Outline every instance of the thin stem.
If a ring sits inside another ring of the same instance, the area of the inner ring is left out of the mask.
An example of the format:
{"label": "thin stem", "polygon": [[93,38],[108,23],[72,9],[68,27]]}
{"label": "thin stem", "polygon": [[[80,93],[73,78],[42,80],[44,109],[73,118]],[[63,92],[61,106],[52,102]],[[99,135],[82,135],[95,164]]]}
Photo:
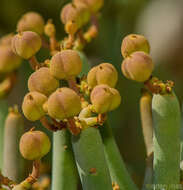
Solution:
{"label": "thin stem", "polygon": [[40,66],[40,65],[36,57],[34,56],[30,58],[29,61],[31,68],[34,70],[38,69]]}
{"label": "thin stem", "polygon": [[67,124],[68,128],[73,135],[77,136],[80,132],[81,131],[80,128],[77,127],[75,123],[75,120],[73,118],[69,118],[67,123],[68,125]]}
{"label": "thin stem", "polygon": [[[43,126],[49,130],[54,132],[58,130],[58,128],[54,125],[50,123],[49,122],[48,120],[45,116],[41,118],[40,121]],[[64,126],[63,128],[65,128]]]}

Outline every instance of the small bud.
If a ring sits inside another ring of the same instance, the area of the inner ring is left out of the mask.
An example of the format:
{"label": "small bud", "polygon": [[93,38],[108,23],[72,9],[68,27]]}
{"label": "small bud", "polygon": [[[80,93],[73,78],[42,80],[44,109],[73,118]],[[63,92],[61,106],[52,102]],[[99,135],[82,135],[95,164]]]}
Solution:
{"label": "small bud", "polygon": [[50,19],[46,25],[45,24],[44,30],[45,34],[49,37],[50,37],[54,36],[56,32],[55,27],[51,20]]}
{"label": "small bud", "polygon": [[69,88],[64,87],[59,89],[50,96],[48,100],[48,113],[52,118],[57,119],[63,120],[64,119],[76,116],[77,115],[78,115],[81,110],[81,103],[80,98],[76,93],[76,92]]}
{"label": "small bud", "polygon": [[127,77],[129,79],[134,80],[138,82],[144,82],[149,79],[152,73],[154,66],[154,65],[151,58],[148,54],[138,51],[140,52],[134,52],[131,56],[126,58],[123,62],[121,66],[122,72],[126,78]]}
{"label": "small bud", "polygon": [[87,81],[90,87],[92,88],[96,86],[97,85],[102,84],[106,84],[110,86],[111,87],[115,87],[116,84],[118,79],[118,75],[117,71],[113,65],[109,63],[103,63],[99,65],[92,68],[89,72],[87,76]]}
{"label": "small bud", "polygon": [[111,111],[115,109],[120,105],[121,101],[121,97],[119,93],[116,89],[112,88],[111,88],[107,85],[97,85],[92,91],[90,97],[93,107],[94,111],[97,113],[105,113]]}
{"label": "small bud", "polygon": [[50,73],[50,69],[46,67],[43,67],[33,73],[31,75],[28,80],[28,87],[29,91],[36,91],[41,93],[47,96],[48,96],[56,90],[59,86],[59,81],[53,77]]}
{"label": "small bud", "polygon": [[16,69],[21,65],[21,59],[18,55],[14,54],[10,47],[8,46],[0,46],[0,73],[7,73],[11,72]]}
{"label": "small bud", "polygon": [[[69,3],[65,5],[61,11],[60,17],[62,22],[67,25],[65,28],[67,33],[73,34],[80,28],[88,22],[90,18],[90,14],[88,9],[87,8],[85,4],[81,3],[76,4],[72,3]],[[66,24],[70,24],[68,25]]]}
{"label": "small bud", "polygon": [[36,160],[41,158],[47,154],[50,151],[51,145],[50,141],[48,137],[44,132],[40,131],[29,131],[25,133],[24,133],[21,138],[20,141],[19,148],[22,155],[25,159],[30,160]]}
{"label": "small bud", "polygon": [[11,33],[9,34],[8,34],[0,38],[0,46],[6,46],[11,47],[11,42],[14,35],[15,34]]}
{"label": "small bud", "polygon": [[60,52],[59,52],[52,57],[50,67],[50,73],[55,77],[59,79],[68,79],[68,78],[77,76],[81,71],[82,69],[82,62],[80,57],[77,51],[73,50],[64,50]]}
{"label": "small bud", "polygon": [[28,31],[17,34],[13,37],[12,42],[12,50],[21,57],[25,59],[28,59],[35,55],[40,49],[42,44],[40,36],[34,32]]}
{"label": "small bud", "polygon": [[124,58],[128,57],[129,56],[134,52],[138,51],[142,51],[148,54],[149,54],[150,50],[150,46],[148,41],[144,36],[135,34],[132,34],[128,35],[123,39],[121,47],[121,52]]}
{"label": "small bud", "polygon": [[17,25],[17,31],[20,32],[27,31],[31,31],[35,32],[40,35],[43,34],[44,28],[44,20],[42,16],[38,13],[34,12],[28,12],[22,16],[19,21]]}
{"label": "small bud", "polygon": [[89,8],[92,13],[96,13],[97,12],[102,8],[104,4],[104,0],[75,0],[73,1],[75,4],[80,3],[85,3]]}
{"label": "small bud", "polygon": [[22,109],[25,116],[28,120],[33,121],[39,120],[39,119],[45,115],[45,113],[43,107],[44,103],[47,101],[47,97],[45,95],[38,92],[31,92],[27,94],[26,94],[23,101],[22,105]]}

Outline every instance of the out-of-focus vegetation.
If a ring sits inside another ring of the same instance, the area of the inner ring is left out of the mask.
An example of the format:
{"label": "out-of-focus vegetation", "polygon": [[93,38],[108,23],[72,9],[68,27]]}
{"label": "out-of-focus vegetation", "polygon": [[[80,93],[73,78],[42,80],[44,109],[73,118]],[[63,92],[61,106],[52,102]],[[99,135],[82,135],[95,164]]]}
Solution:
{"label": "out-of-focus vegetation", "polygon": [[[121,93],[122,99],[122,103],[118,109],[109,114],[109,120],[114,130],[120,149],[128,168],[137,184],[140,185],[142,182],[144,171],[145,149],[140,120],[139,104],[141,84],[128,80],[122,75],[120,67],[122,60],[120,49],[122,39],[129,33],[140,33],[146,36],[151,45],[151,54],[156,66],[155,70],[156,76],[161,76],[161,79],[172,79],[175,83],[175,90],[180,101],[182,101],[183,91],[183,87],[182,83],[183,79],[183,39],[181,35],[183,32],[183,2],[179,0],[105,0],[105,4],[99,20],[99,35],[92,43],[87,46],[85,51],[91,64],[94,65],[104,62],[110,62],[116,67],[120,75],[117,87]],[[27,1],[21,0],[0,0],[0,36],[13,31],[15,32],[16,24],[21,15],[28,11],[36,11],[43,15],[46,20],[52,18],[57,30],[57,36],[59,39],[64,38],[65,34],[63,26],[59,18],[61,8],[69,1],[67,0],[31,0]],[[8,104],[11,105],[16,103],[20,106],[24,96],[27,91],[27,81],[31,71],[30,67],[25,61],[21,67],[19,72],[18,81],[13,90],[8,97]],[[47,53],[46,50],[39,52],[38,60],[47,57]],[[27,127],[32,125],[26,121]]]}

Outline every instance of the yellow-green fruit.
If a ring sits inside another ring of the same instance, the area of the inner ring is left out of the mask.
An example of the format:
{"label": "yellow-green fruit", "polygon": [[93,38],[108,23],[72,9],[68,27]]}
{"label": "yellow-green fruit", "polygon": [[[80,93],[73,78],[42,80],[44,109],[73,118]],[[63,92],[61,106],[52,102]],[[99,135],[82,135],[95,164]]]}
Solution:
{"label": "yellow-green fruit", "polygon": [[29,91],[36,91],[41,93],[47,96],[48,96],[53,92],[59,87],[59,81],[53,77],[50,73],[50,69],[46,67],[43,67],[33,73],[31,75],[28,80],[28,87]]}
{"label": "yellow-green fruit", "polygon": [[132,34],[128,35],[123,39],[121,47],[121,52],[124,58],[128,57],[129,56],[134,52],[138,51],[142,51],[148,54],[149,54],[150,50],[150,46],[148,41],[144,36],[135,34]]}
{"label": "yellow-green fruit", "polygon": [[154,65],[150,56],[147,54],[141,51],[137,51],[139,52],[135,52],[129,57],[128,57],[123,61],[121,67],[123,75],[129,79],[134,80],[138,82],[144,82],[149,79],[151,75],[154,68]]}
{"label": "yellow-green fruit", "polygon": [[109,63],[103,63],[99,65],[92,68],[89,72],[87,76],[87,81],[90,87],[95,87],[97,85],[102,84],[106,84],[110,86],[111,87],[115,87],[116,84],[118,79],[118,75],[117,71],[113,65]]}
{"label": "yellow-green fruit", "polygon": [[112,88],[111,88],[107,85],[97,85],[92,91],[90,97],[90,99],[92,103],[94,110],[97,113],[105,113],[111,111],[115,109],[120,105],[121,101],[121,97],[119,93],[116,89]]}
{"label": "yellow-green fruit", "polygon": [[[90,13],[85,4],[81,3],[76,4],[72,3],[69,3],[65,5],[61,11],[60,16],[62,23],[66,25],[65,28],[67,33],[74,33],[80,28],[88,22],[90,18]],[[67,25],[68,23],[68,27]]]}
{"label": "yellow-green fruit", "polygon": [[25,159],[30,160],[36,160],[41,158],[47,154],[50,151],[51,145],[50,141],[47,135],[41,131],[30,131],[23,134],[20,140],[19,148],[22,155]]}
{"label": "yellow-green fruit", "polygon": [[0,46],[7,46],[11,47],[11,41],[14,35],[15,34],[11,33],[9,34],[8,34],[0,38]]}
{"label": "yellow-green fruit", "polygon": [[28,12],[22,16],[19,21],[17,25],[17,30],[18,32],[27,31],[31,31],[35,32],[40,35],[43,33],[44,29],[44,23],[45,25],[43,17],[38,13],[34,12]]}
{"label": "yellow-green fruit", "polygon": [[82,62],[80,57],[77,51],[73,50],[64,50],[54,55],[51,60],[50,69],[50,73],[55,77],[59,79],[68,79],[68,78],[77,76],[81,71],[82,69]]}
{"label": "yellow-green fruit", "polygon": [[19,67],[21,63],[21,59],[18,55],[14,54],[12,50],[11,51],[11,47],[7,46],[0,46],[0,73],[7,73],[11,72]]}
{"label": "yellow-green fruit", "polygon": [[64,87],[59,89],[50,96],[48,100],[48,114],[53,118],[62,120],[68,118],[78,115],[81,110],[81,105],[80,98],[76,93],[76,92],[69,88]]}
{"label": "yellow-green fruit", "polygon": [[85,3],[89,8],[92,13],[96,13],[97,12],[102,8],[104,4],[104,0],[75,0],[73,1],[75,4],[80,3]]}
{"label": "yellow-green fruit", "polygon": [[31,92],[27,94],[26,94],[23,101],[22,105],[22,109],[25,116],[28,120],[33,121],[34,121],[38,120],[45,115],[44,109],[43,108],[43,104],[47,101],[47,97],[45,95],[38,92]]}
{"label": "yellow-green fruit", "polygon": [[12,50],[21,57],[25,59],[29,59],[30,58],[37,53],[40,49],[42,44],[40,36],[37,33],[29,31],[27,31],[19,33],[13,37],[12,42]]}

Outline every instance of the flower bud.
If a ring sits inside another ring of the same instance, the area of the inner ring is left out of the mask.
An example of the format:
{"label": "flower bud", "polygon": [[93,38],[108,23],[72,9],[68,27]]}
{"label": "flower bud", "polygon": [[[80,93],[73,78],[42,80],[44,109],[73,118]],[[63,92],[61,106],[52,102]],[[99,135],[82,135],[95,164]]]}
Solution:
{"label": "flower bud", "polygon": [[147,54],[141,51],[137,51],[139,52],[134,52],[131,56],[126,58],[123,62],[121,66],[122,72],[126,78],[127,77],[129,79],[134,80],[138,82],[144,82],[149,79],[152,73],[154,66],[154,65],[150,56]]}
{"label": "flower bud", "polygon": [[19,33],[13,37],[12,42],[12,50],[21,57],[25,59],[28,59],[35,55],[40,49],[42,44],[40,36],[34,32],[28,31],[24,32]]}
{"label": "flower bud", "polygon": [[124,58],[128,57],[129,56],[134,52],[138,51],[142,51],[148,54],[149,54],[150,50],[150,46],[148,41],[144,36],[135,34],[132,34],[128,35],[123,39],[121,47],[121,52]]}
{"label": "flower bud", "polygon": [[[69,3],[65,5],[62,10],[60,16],[62,23],[66,25],[66,29],[65,27],[67,33],[71,33],[72,34],[74,33],[80,28],[88,22],[90,18],[90,14],[88,9],[87,8],[85,4],[81,3],[76,4],[72,3]],[[69,25],[68,27],[67,25],[68,23]]]}
{"label": "flower bud", "polygon": [[87,81],[89,86],[93,88],[94,87],[97,85],[102,84],[106,84],[110,86],[111,87],[115,87],[116,84],[118,79],[118,75],[117,71],[113,65],[109,63],[103,63],[99,65],[92,68],[89,72],[87,76]]}
{"label": "flower bud", "polygon": [[21,138],[20,141],[19,148],[22,155],[25,159],[30,160],[36,160],[41,158],[47,154],[50,151],[51,145],[50,141],[48,137],[44,132],[40,131],[29,131],[25,133],[24,133]]}
{"label": "flower bud", "polygon": [[11,72],[19,67],[21,63],[21,59],[18,55],[14,54],[12,50],[11,51],[11,47],[7,46],[0,46],[0,73],[7,73]]}
{"label": "flower bud", "polygon": [[36,91],[41,93],[47,96],[48,96],[56,90],[59,86],[59,81],[53,77],[50,73],[49,67],[48,69],[47,67],[43,67],[33,73],[31,75],[28,80],[28,87],[29,91]]}
{"label": "flower bud", "polygon": [[17,31],[20,32],[27,31],[31,31],[35,32],[40,35],[43,33],[44,29],[44,20],[42,16],[38,13],[34,12],[28,12],[22,16],[19,21],[17,25]]}
{"label": "flower bud", "polygon": [[69,88],[64,87],[59,89],[50,96],[48,100],[48,113],[52,118],[57,119],[63,120],[64,119],[76,116],[77,115],[78,115],[81,110],[81,103],[80,98],[76,93],[76,92]]}
{"label": "flower bud", "polygon": [[52,57],[50,67],[50,73],[55,77],[59,79],[68,79],[68,78],[77,76],[81,71],[82,69],[82,62],[80,57],[77,51],[73,50],[64,50],[60,52],[59,52]]}
{"label": "flower bud", "polygon": [[104,0],[75,0],[73,1],[75,4],[80,3],[85,3],[88,7],[92,13],[96,13],[97,12],[102,8],[104,4]]}
{"label": "flower bud", "polygon": [[44,30],[45,34],[49,37],[51,37],[55,35],[56,31],[55,27],[51,20],[50,19],[46,25],[45,24]]}
{"label": "flower bud", "polygon": [[45,113],[43,107],[44,103],[47,101],[47,97],[45,95],[38,92],[31,92],[27,94],[26,94],[23,101],[22,105],[22,109],[25,116],[28,120],[33,121],[39,120],[39,119],[45,115]]}
{"label": "flower bud", "polygon": [[120,105],[121,101],[121,97],[119,93],[116,89],[112,88],[111,88],[107,85],[97,85],[92,91],[90,97],[90,99],[92,103],[94,110],[97,113],[105,113],[111,111],[115,109]]}

